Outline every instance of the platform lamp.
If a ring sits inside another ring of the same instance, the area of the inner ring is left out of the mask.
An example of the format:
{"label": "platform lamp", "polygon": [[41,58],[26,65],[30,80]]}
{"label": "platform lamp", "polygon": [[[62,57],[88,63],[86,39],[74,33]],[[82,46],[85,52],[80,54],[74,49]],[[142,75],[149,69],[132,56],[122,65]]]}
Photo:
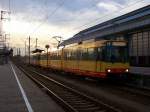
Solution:
{"label": "platform lamp", "polygon": [[48,45],[49,44],[45,45],[45,47],[47,50],[47,69],[48,67],[48,50],[50,46]]}

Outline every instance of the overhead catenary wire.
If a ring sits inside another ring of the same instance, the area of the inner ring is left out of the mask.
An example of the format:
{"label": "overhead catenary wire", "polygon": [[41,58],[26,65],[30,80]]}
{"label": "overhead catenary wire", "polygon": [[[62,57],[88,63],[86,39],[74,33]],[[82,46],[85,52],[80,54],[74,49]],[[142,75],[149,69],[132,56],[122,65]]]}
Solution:
{"label": "overhead catenary wire", "polygon": [[[69,20],[71,19],[62,19],[64,20],[60,19],[55,20],[55,22],[63,22],[67,23],[65,22],[78,21],[82,19],[78,19],[74,18],[73,19]],[[90,9],[94,8],[95,7],[97,6],[94,4],[90,4]],[[83,10],[79,11],[78,15],[77,14],[75,12],[74,15],[77,15],[78,16],[80,14],[84,13],[81,11]],[[95,1],[97,0],[91,0],[91,2]]]}
{"label": "overhead catenary wire", "polygon": [[[44,0],[44,6],[43,7],[46,7],[48,3],[47,3],[47,0]],[[23,41],[23,42],[26,41],[28,39],[28,37],[27,38],[25,38],[25,40],[23,40],[21,37],[20,40]],[[29,23],[31,23],[32,22],[31,19],[30,19],[31,17],[28,17],[28,18],[30,20]],[[30,41],[32,41],[32,38],[30,37]],[[33,46],[33,44],[29,46],[32,47]],[[44,10],[47,10],[44,8]],[[43,9],[43,8],[42,9]],[[32,26],[32,25],[31,25]]]}
{"label": "overhead catenary wire", "polygon": [[[47,4],[47,0],[44,1],[44,6],[42,6],[46,8],[41,8],[43,9],[39,11],[46,11],[46,9],[48,2]],[[32,26],[33,22],[32,21],[34,20],[30,20],[33,18],[30,16],[28,17],[29,23],[30,24],[32,24],[29,26]],[[32,14],[33,16],[33,13]]]}
{"label": "overhead catenary wire", "polygon": [[[47,7],[47,3],[48,5],[47,0],[44,0],[44,4],[43,2],[44,6],[42,7]],[[28,16],[28,19],[31,21],[29,23],[32,22],[30,18],[30,16]],[[24,39],[20,38],[20,41],[21,39],[24,43]],[[46,15],[45,19],[43,21],[46,19],[47,19],[48,16]],[[45,9],[42,11],[46,11],[46,8],[42,8]],[[52,11],[51,14],[55,12],[53,11]],[[7,1],[10,3],[10,0]],[[35,27],[38,28],[40,26]],[[26,37],[25,41],[27,39]],[[11,9],[10,7],[9,9]],[[32,24],[33,23],[31,23],[31,24]],[[29,34],[28,33],[28,35],[29,35]]]}
{"label": "overhead catenary wire", "polygon": [[9,12],[11,12],[10,1],[11,0],[8,0],[9,4],[8,2],[9,7],[8,5],[9,9],[8,8]]}
{"label": "overhead catenary wire", "polygon": [[62,0],[62,2],[58,5],[59,6],[55,8],[44,20],[44,21],[37,26],[30,35],[35,33],[43,24],[47,22],[47,20],[51,17],[64,5],[65,1],[66,0]]}
{"label": "overhead catenary wire", "polygon": [[126,6],[125,6],[118,11],[114,11],[110,13],[106,14],[98,18],[88,22],[80,26],[73,28],[73,30],[81,29],[81,28],[94,23],[95,22],[96,22],[103,18],[110,16],[111,13],[112,16],[112,13],[117,13],[123,11],[123,10],[135,5],[140,2],[143,2],[145,0],[139,0],[131,4],[129,4]]}
{"label": "overhead catenary wire", "polygon": [[44,20],[44,21],[37,26],[30,35],[35,33],[47,20],[51,17],[64,5],[65,1],[66,0],[62,0],[62,2],[58,5],[59,6],[55,8]]}
{"label": "overhead catenary wire", "polygon": [[[46,15],[46,16],[42,23],[39,24],[33,31],[30,35],[30,39],[31,38],[31,34],[32,34],[38,30],[38,27],[39,29],[41,25],[42,26],[49,18],[50,17],[55,14],[58,9],[64,4],[65,0],[61,0],[62,2],[57,6],[59,7],[57,7],[48,15]],[[47,4],[47,1],[45,0],[44,4],[46,8]],[[33,46],[33,45],[34,44],[30,45]]]}
{"label": "overhead catenary wire", "polygon": [[[137,5],[137,3],[145,1],[143,0],[139,0],[137,1],[136,1],[132,3],[127,4],[127,5],[122,7],[119,11],[114,11],[105,15],[101,17],[91,21],[79,27],[74,28],[74,30],[75,30],[82,27],[86,25],[88,25],[99,20],[100,19],[106,17],[111,15],[109,14],[116,13],[123,11],[123,10],[135,5]],[[92,9],[94,7],[92,4]],[[38,29],[37,28],[37,30],[38,30]]]}

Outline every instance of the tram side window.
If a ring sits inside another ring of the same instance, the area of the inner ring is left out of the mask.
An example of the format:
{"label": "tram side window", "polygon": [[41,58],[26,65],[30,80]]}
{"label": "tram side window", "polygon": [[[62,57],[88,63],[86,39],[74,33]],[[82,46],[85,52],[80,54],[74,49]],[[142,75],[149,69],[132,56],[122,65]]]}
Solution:
{"label": "tram side window", "polygon": [[82,48],[81,59],[84,60],[95,60],[96,59],[95,50],[94,48],[84,48],[83,50]]}
{"label": "tram side window", "polygon": [[67,60],[70,60],[71,58],[71,52],[69,50],[67,53]]}
{"label": "tram side window", "polygon": [[102,48],[96,48],[96,53],[95,51],[96,54],[96,58],[97,56],[96,60],[100,60],[98,61],[102,60]]}
{"label": "tram side window", "polygon": [[76,50],[72,50],[71,55],[71,60],[76,60],[76,59],[77,55],[76,57],[77,53]]}
{"label": "tram side window", "polygon": [[42,54],[40,57],[41,61],[42,59]]}
{"label": "tram side window", "polygon": [[67,60],[74,60],[74,51],[71,49],[69,49],[67,53]]}
{"label": "tram side window", "polygon": [[95,60],[96,58],[95,53],[95,49],[93,48],[88,48],[88,60]]}
{"label": "tram side window", "polygon": [[40,55],[38,55],[37,58],[37,60],[40,60]]}
{"label": "tram side window", "polygon": [[50,58],[51,56],[51,60],[53,60],[53,54],[51,54]]}
{"label": "tram side window", "polygon": [[67,51],[64,51],[64,60],[67,60]]}
{"label": "tram side window", "polygon": [[53,58],[53,54],[51,54],[50,57],[51,61]]}
{"label": "tram side window", "polygon": [[41,58],[41,60],[44,60],[44,55],[42,55]]}
{"label": "tram side window", "polygon": [[96,58],[95,48],[84,48],[83,50],[82,48],[81,59],[84,60],[95,60]]}
{"label": "tram side window", "polygon": [[46,55],[43,55],[43,60],[46,60]]}
{"label": "tram side window", "polygon": [[101,49],[100,47],[98,53],[99,51],[99,60],[103,61],[107,61],[107,49],[106,51],[105,47],[101,47]]}
{"label": "tram side window", "polygon": [[59,60],[60,58],[59,54],[58,53],[54,53],[51,55],[51,59],[54,60]]}
{"label": "tram side window", "polygon": [[89,49],[86,48],[82,49],[81,59],[83,60],[87,60],[88,58],[88,50]]}
{"label": "tram side window", "polygon": [[32,56],[31,59],[36,60],[36,56]]}
{"label": "tram side window", "polygon": [[60,60],[60,56],[59,52],[57,52],[55,57],[57,57],[54,59],[59,60]]}
{"label": "tram side window", "polygon": [[80,60],[82,59],[82,54],[81,56],[82,53],[80,49],[79,49],[76,51],[77,55],[76,53],[77,58],[75,59]]}
{"label": "tram side window", "polygon": [[54,58],[53,56],[54,60],[57,60],[57,53],[54,53]]}
{"label": "tram side window", "polygon": [[40,59],[41,57],[41,60],[43,60],[43,56],[41,55]]}
{"label": "tram side window", "polygon": [[35,60],[40,60],[40,56],[38,55],[32,57],[33,59],[33,60],[37,61]]}
{"label": "tram side window", "polygon": [[54,54],[52,54],[51,57],[52,60],[54,60]]}

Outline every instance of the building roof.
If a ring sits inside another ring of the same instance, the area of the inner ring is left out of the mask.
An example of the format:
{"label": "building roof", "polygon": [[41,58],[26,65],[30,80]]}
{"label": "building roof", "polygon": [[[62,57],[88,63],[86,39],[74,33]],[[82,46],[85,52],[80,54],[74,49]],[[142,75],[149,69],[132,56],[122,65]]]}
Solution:
{"label": "building roof", "polygon": [[148,5],[144,7],[131,12],[121,16],[115,18],[99,24],[89,28],[81,31],[72,37],[67,40],[66,40],[59,45],[60,46],[64,46],[69,44],[76,43],[86,40],[91,39],[103,38],[103,37],[117,33],[131,30],[142,27],[150,25],[150,5]]}

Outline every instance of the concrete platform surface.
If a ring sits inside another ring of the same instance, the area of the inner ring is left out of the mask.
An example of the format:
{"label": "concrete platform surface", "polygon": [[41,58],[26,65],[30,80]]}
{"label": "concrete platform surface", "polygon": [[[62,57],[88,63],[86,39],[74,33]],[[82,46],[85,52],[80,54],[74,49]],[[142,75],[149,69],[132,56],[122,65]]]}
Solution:
{"label": "concrete platform surface", "polygon": [[14,65],[14,64],[10,63],[5,65],[0,65],[0,112],[64,112],[64,110],[58,105],[46,94],[34,83],[24,74]]}

